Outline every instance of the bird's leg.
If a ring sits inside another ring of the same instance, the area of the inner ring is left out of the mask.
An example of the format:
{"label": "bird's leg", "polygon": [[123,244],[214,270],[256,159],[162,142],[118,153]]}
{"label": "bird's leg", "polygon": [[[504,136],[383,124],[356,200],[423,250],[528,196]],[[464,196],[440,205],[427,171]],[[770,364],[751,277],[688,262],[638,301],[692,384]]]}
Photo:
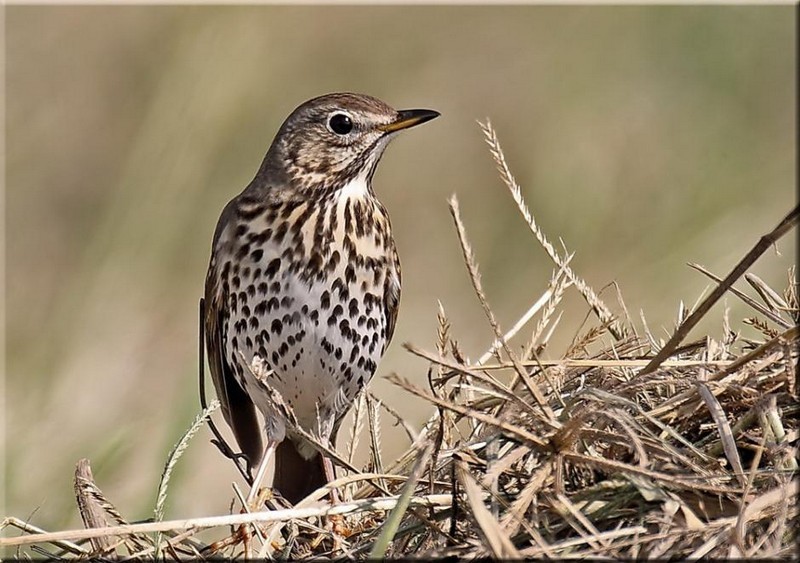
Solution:
{"label": "bird's leg", "polygon": [[[335,473],[334,468],[332,462],[328,457],[323,455],[323,465],[325,477],[327,482],[330,483],[335,480]],[[332,488],[330,492],[332,505],[340,504],[340,500],[337,489]]]}
{"label": "bird's leg", "polygon": [[268,439],[262,458],[259,464],[249,493],[246,500],[247,506],[249,510],[255,510],[254,502],[258,497],[260,486],[264,478],[269,461],[276,447],[277,443],[274,441]]}
{"label": "bird's leg", "polygon": [[[349,535],[345,527],[343,515],[335,515],[327,517],[334,534],[334,551],[340,549],[341,544],[340,537]],[[335,473],[332,461],[328,457],[323,455],[323,466],[326,480],[330,483],[335,480]],[[338,491],[335,487],[330,490],[331,504],[333,507],[341,502]]]}

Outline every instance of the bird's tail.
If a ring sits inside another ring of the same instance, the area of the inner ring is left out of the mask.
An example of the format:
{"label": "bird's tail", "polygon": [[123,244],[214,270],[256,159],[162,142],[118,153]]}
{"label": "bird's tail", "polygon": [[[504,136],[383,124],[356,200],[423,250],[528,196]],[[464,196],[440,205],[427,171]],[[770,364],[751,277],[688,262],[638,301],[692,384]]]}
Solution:
{"label": "bird's tail", "polygon": [[305,459],[298,451],[294,442],[288,437],[278,444],[275,454],[275,471],[273,487],[279,491],[284,498],[294,505],[309,494],[327,483],[322,457],[318,452],[312,459]]}

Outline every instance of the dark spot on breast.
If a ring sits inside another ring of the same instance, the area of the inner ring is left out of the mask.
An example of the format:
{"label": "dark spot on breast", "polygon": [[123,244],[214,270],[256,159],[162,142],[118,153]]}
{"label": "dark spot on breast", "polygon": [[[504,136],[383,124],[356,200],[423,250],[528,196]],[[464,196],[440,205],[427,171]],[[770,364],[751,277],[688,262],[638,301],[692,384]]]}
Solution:
{"label": "dark spot on breast", "polygon": [[322,294],[321,296],[320,303],[322,309],[328,309],[330,306],[330,294],[326,289]]}
{"label": "dark spot on breast", "polygon": [[337,231],[338,221],[338,214],[335,206],[331,204],[329,215],[329,222],[328,229],[329,233],[328,238],[333,238],[333,232]]}
{"label": "dark spot on breast", "polygon": [[236,254],[236,258],[239,260],[243,260],[248,254],[250,251],[250,245],[248,244],[242,244],[238,249]]}
{"label": "dark spot on breast", "polygon": [[348,308],[350,317],[352,318],[356,316],[358,313],[358,303],[356,299],[355,298],[351,298]]}
{"label": "dark spot on breast", "polygon": [[342,243],[344,248],[347,255],[351,257],[356,255],[356,247],[349,235],[345,235]]}
{"label": "dark spot on breast", "polygon": [[309,258],[307,267],[309,276],[314,276],[322,270],[323,258],[320,252],[314,250]]}
{"label": "dark spot on breast", "polygon": [[282,331],[283,326],[281,321],[278,319],[274,319],[272,323],[270,328],[272,333],[276,335],[280,335]]}
{"label": "dark spot on breast", "polygon": [[330,272],[331,271],[335,270],[340,262],[341,256],[338,250],[336,250],[331,253],[327,268]]}
{"label": "dark spot on breast", "polygon": [[278,245],[282,242],[285,236],[288,229],[288,225],[286,222],[282,222],[275,230],[274,235],[274,240]]}
{"label": "dark spot on breast", "polygon": [[300,233],[307,222],[313,211],[314,207],[305,202],[305,206],[296,219],[292,225],[292,230],[296,233]]}
{"label": "dark spot on breast", "polygon": [[323,247],[324,219],[324,214],[321,210],[317,214],[314,230],[313,243],[316,248],[321,248]]}
{"label": "dark spot on breast", "polygon": [[258,249],[252,251],[250,255],[251,259],[255,262],[257,262],[261,260],[264,252],[262,248],[256,248]]}
{"label": "dark spot on breast", "polygon": [[343,319],[339,324],[339,328],[342,334],[345,339],[349,340],[351,335],[351,329],[349,325],[349,321],[347,319]]}
{"label": "dark spot on breast", "polygon": [[267,302],[265,301],[261,301],[255,306],[254,311],[254,315],[257,316],[264,316],[267,311]]}
{"label": "dark spot on breast", "polygon": [[252,235],[250,241],[254,244],[259,246],[263,246],[267,242],[268,242],[272,234],[272,229],[268,228],[260,233]]}
{"label": "dark spot on breast", "polygon": [[345,285],[342,279],[340,278],[336,278],[333,282],[331,286],[332,293],[333,292],[338,292],[340,298],[342,294],[345,289]]}
{"label": "dark spot on breast", "polygon": [[351,203],[349,199],[345,204],[344,213],[344,228],[346,233],[352,232],[352,215],[350,207]]}
{"label": "dark spot on breast", "polygon": [[364,218],[364,209],[359,200],[354,200],[354,206],[353,213],[355,221],[355,231],[357,237],[362,237],[365,231]]}
{"label": "dark spot on breast", "polygon": [[280,258],[276,258],[271,260],[267,266],[265,270],[265,276],[269,279],[273,279],[280,268],[281,262]]}
{"label": "dark spot on breast", "polygon": [[291,201],[284,203],[280,211],[280,215],[282,219],[288,219],[292,213],[301,203],[297,201]]}

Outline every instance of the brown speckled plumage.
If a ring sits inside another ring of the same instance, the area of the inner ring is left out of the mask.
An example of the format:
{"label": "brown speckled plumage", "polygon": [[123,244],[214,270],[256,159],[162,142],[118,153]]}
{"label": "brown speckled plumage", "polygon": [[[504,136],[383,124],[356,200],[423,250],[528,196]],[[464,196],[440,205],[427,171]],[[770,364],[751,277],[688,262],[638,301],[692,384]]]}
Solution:
{"label": "brown speckled plumage", "polygon": [[334,440],[340,423],[359,391],[370,381],[394,331],[400,294],[400,268],[388,214],[371,189],[372,175],[387,144],[397,131],[436,117],[436,112],[417,110],[398,112],[375,98],[352,94],[334,94],[312,99],[296,109],[281,126],[254,180],[224,208],[215,232],[206,284],[206,341],[211,371],[224,416],[252,467],[260,462],[264,448],[255,407],[262,411],[267,440],[281,445],[276,450],[276,487],[293,503],[323,483],[319,454],[311,445],[288,431],[270,399],[267,387],[276,391],[292,408],[300,426],[324,440]]}

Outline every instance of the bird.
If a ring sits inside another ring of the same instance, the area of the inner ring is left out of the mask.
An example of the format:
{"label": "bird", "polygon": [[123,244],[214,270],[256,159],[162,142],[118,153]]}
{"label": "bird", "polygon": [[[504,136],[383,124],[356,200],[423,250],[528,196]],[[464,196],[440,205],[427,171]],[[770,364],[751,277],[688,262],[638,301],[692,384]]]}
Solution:
{"label": "bird", "polygon": [[[372,378],[395,330],[401,290],[401,269],[388,213],[372,189],[373,174],[388,144],[399,132],[439,117],[439,112],[425,109],[397,110],[373,96],[351,93],[331,93],[308,100],[295,108],[281,125],[252,181],[224,207],[215,229],[205,285],[204,330],[211,374],[224,419],[231,429],[251,474],[256,469],[248,501],[252,502],[265,475],[268,458],[275,454],[274,489],[293,505],[335,477],[332,462],[294,428],[298,427],[326,445],[334,444],[339,426],[356,398]],[[295,415],[290,425],[287,411]]]}

